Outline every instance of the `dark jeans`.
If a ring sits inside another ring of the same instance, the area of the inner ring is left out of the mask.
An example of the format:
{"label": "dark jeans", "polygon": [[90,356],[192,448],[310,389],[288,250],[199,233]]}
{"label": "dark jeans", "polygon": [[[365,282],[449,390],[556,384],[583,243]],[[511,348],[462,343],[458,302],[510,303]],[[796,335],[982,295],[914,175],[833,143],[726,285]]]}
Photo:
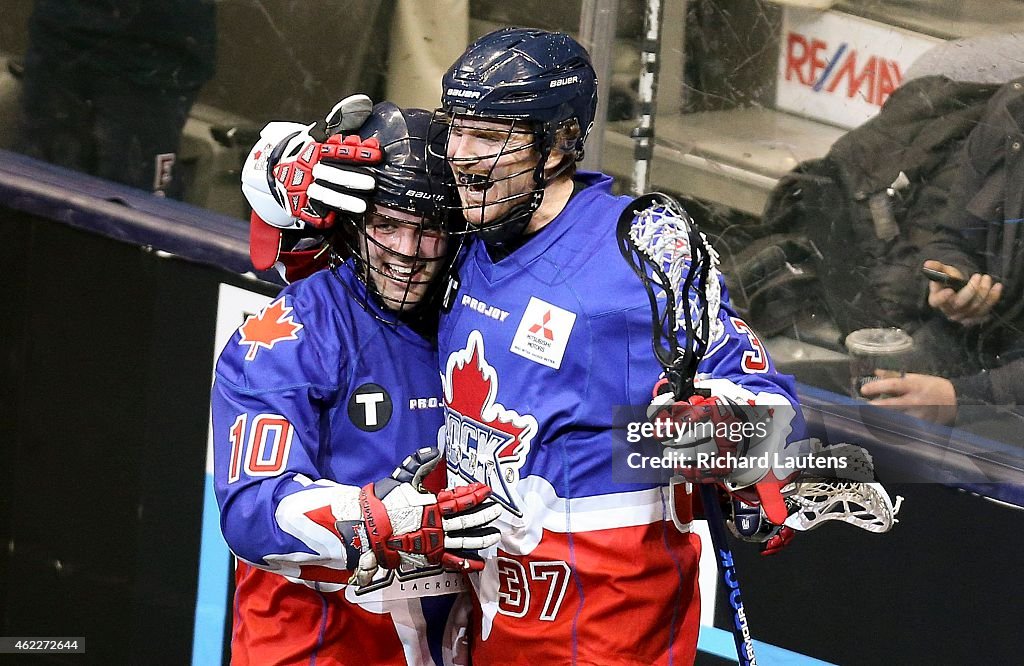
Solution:
{"label": "dark jeans", "polygon": [[181,179],[176,165],[182,129],[197,95],[197,90],[179,91],[141,86],[118,77],[102,73],[81,62],[71,63],[31,48],[26,55],[22,97],[23,119],[17,149],[24,154],[52,163],[174,198],[182,198]]}

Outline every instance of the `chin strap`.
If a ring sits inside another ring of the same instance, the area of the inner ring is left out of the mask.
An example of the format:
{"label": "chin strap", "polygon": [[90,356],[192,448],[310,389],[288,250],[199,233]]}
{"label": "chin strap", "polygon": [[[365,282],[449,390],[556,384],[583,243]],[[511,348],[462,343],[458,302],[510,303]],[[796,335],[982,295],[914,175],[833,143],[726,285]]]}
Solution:
{"label": "chin strap", "polygon": [[479,232],[480,237],[490,246],[500,246],[511,242],[523,236],[534,214],[542,204],[547,183],[565,173],[575,161],[566,159],[561,166],[549,176],[544,175],[544,170],[551,148],[548,146],[541,149],[541,156],[534,171],[534,182],[537,187],[531,194],[530,199],[525,203],[512,207],[504,217]]}
{"label": "chin strap", "polygon": [[522,237],[531,220],[533,215],[540,206],[543,199],[543,189],[532,192],[530,199],[525,203],[514,206],[509,211],[501,220],[481,230],[478,234],[482,240],[490,246],[502,246]]}

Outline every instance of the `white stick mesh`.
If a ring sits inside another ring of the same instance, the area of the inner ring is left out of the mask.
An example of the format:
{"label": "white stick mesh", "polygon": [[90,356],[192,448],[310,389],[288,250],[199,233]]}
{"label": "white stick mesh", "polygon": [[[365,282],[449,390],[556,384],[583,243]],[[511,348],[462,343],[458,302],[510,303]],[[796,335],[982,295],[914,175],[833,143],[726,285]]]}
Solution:
{"label": "white stick mesh", "polygon": [[[693,254],[690,245],[691,222],[686,213],[661,204],[655,204],[639,212],[631,225],[630,235],[636,247],[640,249],[667,274],[670,287],[676,295],[677,331],[684,321],[682,285],[690,268]],[[724,326],[718,317],[721,304],[721,286],[717,252],[712,247],[702,232],[700,238],[710,263],[706,285],[693,284],[695,288],[703,288],[707,303],[707,312],[710,325],[709,346],[724,332]],[[695,326],[700,326],[700,303],[695,292],[690,292],[687,296],[687,307]],[[697,335],[704,332],[698,327]],[[664,299],[663,292],[657,296]]]}

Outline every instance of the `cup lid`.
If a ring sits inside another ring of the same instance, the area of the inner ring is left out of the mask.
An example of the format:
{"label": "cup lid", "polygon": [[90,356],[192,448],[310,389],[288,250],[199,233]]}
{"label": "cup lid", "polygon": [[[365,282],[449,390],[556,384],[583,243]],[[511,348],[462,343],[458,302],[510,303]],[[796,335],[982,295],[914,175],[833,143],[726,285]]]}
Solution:
{"label": "cup lid", "polygon": [[913,348],[913,338],[900,328],[864,328],[852,332],[845,338],[845,345],[850,353],[870,355],[879,355],[905,353]]}

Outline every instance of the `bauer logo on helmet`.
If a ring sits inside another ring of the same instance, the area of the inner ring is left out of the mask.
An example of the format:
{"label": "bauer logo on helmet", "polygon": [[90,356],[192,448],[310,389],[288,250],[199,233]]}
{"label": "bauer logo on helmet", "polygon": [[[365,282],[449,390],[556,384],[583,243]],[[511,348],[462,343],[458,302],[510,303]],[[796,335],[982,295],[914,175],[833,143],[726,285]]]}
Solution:
{"label": "bauer logo on helmet", "polygon": [[580,76],[572,76],[570,77],[556,79],[550,82],[549,87],[551,88],[560,87],[566,85],[580,83]]}
{"label": "bauer logo on helmet", "polygon": [[453,88],[449,88],[445,91],[447,96],[463,98],[479,98],[482,94],[478,91]]}

